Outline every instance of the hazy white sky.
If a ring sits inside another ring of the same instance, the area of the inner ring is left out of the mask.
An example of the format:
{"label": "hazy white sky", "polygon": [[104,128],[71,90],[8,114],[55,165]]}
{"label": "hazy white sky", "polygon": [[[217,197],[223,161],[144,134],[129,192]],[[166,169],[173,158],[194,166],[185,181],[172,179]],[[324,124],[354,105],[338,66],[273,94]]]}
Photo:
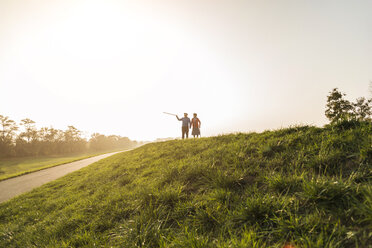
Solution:
{"label": "hazy white sky", "polygon": [[180,114],[197,112],[202,122],[202,136],[239,131],[259,131],[297,124],[324,125],[327,121],[324,116],[326,96],[332,88],[337,87],[347,94],[350,100],[363,96],[368,96],[368,85],[372,78],[372,1],[350,0],[319,1],[283,0],[232,1],[204,0],[171,0],[147,1],[143,0],[67,1],[0,0],[0,114],[9,116],[16,121],[26,117],[33,119],[39,126],[51,126],[64,130],[69,124],[89,133],[117,134],[140,140],[180,136],[181,123],[173,117],[161,113],[165,111]]}

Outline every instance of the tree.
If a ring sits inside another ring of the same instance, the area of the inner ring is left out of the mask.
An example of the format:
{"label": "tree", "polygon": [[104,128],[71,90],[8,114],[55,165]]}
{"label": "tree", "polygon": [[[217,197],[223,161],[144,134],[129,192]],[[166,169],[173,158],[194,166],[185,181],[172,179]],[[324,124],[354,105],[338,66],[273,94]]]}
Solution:
{"label": "tree", "polygon": [[19,134],[16,140],[16,148],[17,156],[35,156],[39,155],[40,149],[40,144],[38,136],[38,132],[35,126],[35,122],[28,118],[24,118],[26,119],[22,119],[20,125],[24,127],[24,131]]}
{"label": "tree", "polygon": [[64,133],[65,148],[65,152],[69,153],[76,152],[80,152],[86,150],[86,140],[81,137],[81,131],[76,128],[73,126],[68,126],[68,128]]}
{"label": "tree", "polygon": [[2,129],[0,131],[0,139],[3,140],[9,139],[13,138],[13,137],[15,133],[18,129],[18,126],[17,126],[15,121],[11,120],[10,120],[8,116],[4,116],[0,115],[0,124]]}
{"label": "tree", "polygon": [[372,112],[371,105],[372,99],[367,99],[363,97],[356,99],[355,104],[343,98],[347,94],[342,93],[336,88],[334,88],[327,97],[327,101],[325,114],[327,118],[331,121],[331,124],[346,120],[347,121],[353,120],[364,121],[370,121]]}
{"label": "tree", "polygon": [[29,143],[33,140],[37,139],[37,131],[35,125],[34,126],[35,122],[34,121],[28,118],[21,120],[21,125],[24,126],[25,130],[25,131],[20,134],[21,138],[26,138],[27,142],[28,143]]}
{"label": "tree", "polygon": [[14,145],[15,133],[18,129],[18,127],[15,121],[11,120],[6,116],[0,115],[0,123],[1,127],[0,134],[0,156],[8,156],[12,155],[13,152],[14,154]]}
{"label": "tree", "polygon": [[351,115],[351,111],[353,108],[352,104],[347,100],[343,99],[346,94],[340,92],[337,88],[334,88],[327,97],[327,101],[325,114],[328,119],[333,123],[343,120],[347,120],[350,119]]}
{"label": "tree", "polygon": [[371,113],[372,115],[371,105],[372,99],[367,100],[366,98],[362,97],[360,98],[358,98],[355,103],[351,104],[353,105],[353,117],[358,120],[371,120]]}
{"label": "tree", "polygon": [[137,142],[133,141],[132,141],[127,137],[122,137],[117,135],[113,135],[107,136],[97,133],[93,133],[89,141],[89,146],[91,150],[95,151],[115,149],[127,149],[133,147],[137,145]]}

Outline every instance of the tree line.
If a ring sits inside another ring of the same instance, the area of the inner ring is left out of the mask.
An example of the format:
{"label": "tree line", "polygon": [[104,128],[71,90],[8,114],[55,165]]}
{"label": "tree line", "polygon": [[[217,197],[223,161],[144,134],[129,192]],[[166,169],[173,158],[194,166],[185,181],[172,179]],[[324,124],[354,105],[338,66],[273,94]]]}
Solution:
{"label": "tree line", "polygon": [[73,154],[71,153],[97,152],[118,149],[126,149],[134,147],[138,145],[137,141],[132,141],[127,137],[123,137],[116,135],[111,135],[107,136],[97,133],[92,134],[89,140],[82,137],[82,132],[73,126],[68,126],[66,130],[62,130],[51,127],[44,127],[37,129],[33,120],[27,118],[23,120],[18,124],[7,116],[0,115],[0,157],[12,157],[35,156],[56,155]]}

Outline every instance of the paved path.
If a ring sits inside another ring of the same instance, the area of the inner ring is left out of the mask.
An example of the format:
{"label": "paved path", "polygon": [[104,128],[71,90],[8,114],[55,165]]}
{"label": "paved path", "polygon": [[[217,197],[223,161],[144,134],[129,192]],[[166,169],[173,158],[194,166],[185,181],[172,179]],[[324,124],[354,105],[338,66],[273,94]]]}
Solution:
{"label": "paved path", "polygon": [[69,173],[80,169],[102,159],[110,156],[119,152],[113,152],[77,161],[61,165],[20,176],[1,181],[0,182],[0,203],[8,200],[16,196],[29,191],[46,183],[52,181],[65,175]]}

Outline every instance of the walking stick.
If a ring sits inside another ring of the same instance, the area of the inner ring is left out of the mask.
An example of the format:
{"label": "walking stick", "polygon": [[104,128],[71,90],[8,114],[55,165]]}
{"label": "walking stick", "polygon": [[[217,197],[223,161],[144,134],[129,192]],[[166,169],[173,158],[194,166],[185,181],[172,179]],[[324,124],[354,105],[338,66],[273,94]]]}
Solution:
{"label": "walking stick", "polygon": [[172,116],[176,116],[178,115],[166,112],[162,112],[165,114],[172,115]]}

